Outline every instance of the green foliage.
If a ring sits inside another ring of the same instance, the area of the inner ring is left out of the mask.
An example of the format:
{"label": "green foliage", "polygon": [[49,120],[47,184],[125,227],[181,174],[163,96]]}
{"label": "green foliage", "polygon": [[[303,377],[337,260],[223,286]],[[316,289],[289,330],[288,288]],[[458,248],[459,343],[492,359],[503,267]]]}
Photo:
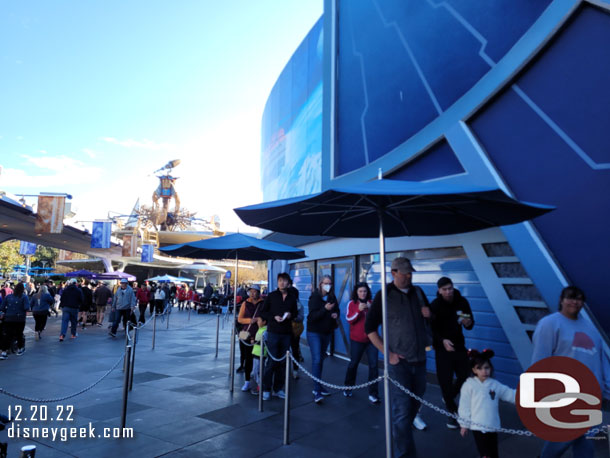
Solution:
{"label": "green foliage", "polygon": [[31,258],[31,266],[48,267],[55,267],[55,262],[59,255],[59,249],[38,245],[35,254]]}
{"label": "green foliage", "polygon": [[12,271],[14,265],[24,264],[24,257],[19,254],[20,241],[16,240],[12,240],[0,244],[0,272],[2,272],[3,276],[6,276],[8,272]]}

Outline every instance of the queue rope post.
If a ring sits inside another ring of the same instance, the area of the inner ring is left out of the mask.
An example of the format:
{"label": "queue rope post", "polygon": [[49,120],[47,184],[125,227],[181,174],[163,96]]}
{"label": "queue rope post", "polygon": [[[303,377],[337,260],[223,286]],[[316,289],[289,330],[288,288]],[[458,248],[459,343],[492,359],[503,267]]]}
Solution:
{"label": "queue rope post", "polygon": [[169,323],[171,312],[172,304],[170,303],[168,303],[167,314],[166,329],[169,329]]}
{"label": "queue rope post", "polygon": [[191,314],[191,306],[189,303],[188,308],[188,320],[186,320],[190,322]]}
{"label": "queue rope post", "polygon": [[290,357],[290,353],[289,349],[286,353],[285,364],[286,368],[285,375],[285,388],[284,411],[284,422],[283,441],[283,445],[289,445],[289,433],[290,411],[290,384],[291,368],[292,366]]}
{"label": "queue rope post", "polygon": [[263,412],[263,384],[264,364],[265,358],[264,360],[265,350],[265,335],[264,332],[261,338],[259,361],[259,385],[258,402],[259,412]]}
{"label": "queue rope post", "polygon": [[[233,314],[231,326],[231,338],[230,361],[230,392],[233,393],[234,389],[235,367],[234,369],[235,359],[235,323],[237,303],[237,295],[238,265],[239,261],[238,254],[236,251],[235,264],[234,294],[233,309]],[[230,287],[230,281],[229,284]]]}
{"label": "queue rope post", "polygon": [[217,316],[216,331],[216,347],[215,358],[219,357],[218,356],[219,344],[219,337],[220,319],[220,315],[218,312]]}
{"label": "queue rope post", "polygon": [[153,321],[152,340],[152,350],[156,349],[155,348],[156,329],[157,311],[156,313],[156,309],[153,315]]}
{"label": "queue rope post", "polygon": [[[130,340],[129,332],[129,328],[132,322],[128,321],[125,328],[125,346],[126,348],[129,344],[129,338]],[[126,360],[124,360],[123,368],[123,372],[125,372],[127,370],[127,366],[128,364]]]}
{"label": "queue rope post", "polygon": [[131,391],[133,386],[134,370],[135,364],[136,348],[138,337],[138,327],[134,328],[133,336],[131,356],[131,361],[129,367],[130,367],[129,384],[129,391]]}
{"label": "queue rope post", "polygon": [[126,361],[127,365],[124,375],[123,398],[121,418],[121,429],[125,428],[126,422],[127,407],[129,387],[130,371],[131,353],[132,349],[131,345],[126,345],[124,359]]}
{"label": "queue rope post", "polygon": [[383,355],[384,369],[384,410],[386,458],[392,458],[392,444],[391,421],[390,409],[391,401],[390,391],[389,372],[388,328],[387,315],[387,293],[385,285],[386,281],[385,246],[385,242],[383,226],[383,210],[378,209],[379,227],[380,261],[381,267],[381,288],[382,310]]}

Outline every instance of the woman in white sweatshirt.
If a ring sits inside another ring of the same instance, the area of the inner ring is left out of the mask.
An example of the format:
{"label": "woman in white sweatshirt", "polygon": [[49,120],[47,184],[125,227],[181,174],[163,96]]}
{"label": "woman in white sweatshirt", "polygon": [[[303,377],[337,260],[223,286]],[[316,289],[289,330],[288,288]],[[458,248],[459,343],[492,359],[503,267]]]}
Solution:
{"label": "woman in white sweatshirt", "polygon": [[464,438],[470,428],[473,434],[478,451],[481,457],[498,458],[498,442],[497,431],[501,426],[499,414],[499,400],[514,403],[516,391],[492,378],[493,372],[493,366],[490,360],[495,353],[491,350],[485,350],[481,353],[473,349],[469,353],[473,375],[465,381],[461,388],[458,412],[461,429],[461,434]]}

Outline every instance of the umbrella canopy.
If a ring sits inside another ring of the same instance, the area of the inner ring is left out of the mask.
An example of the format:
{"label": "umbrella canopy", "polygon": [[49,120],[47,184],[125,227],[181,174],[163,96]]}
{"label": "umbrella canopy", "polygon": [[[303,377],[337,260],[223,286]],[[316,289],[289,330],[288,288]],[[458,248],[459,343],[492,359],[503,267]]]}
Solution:
{"label": "umbrella canopy", "polygon": [[92,278],[96,278],[101,274],[96,274],[87,270],[79,270],[75,271],[69,272],[64,275],[67,277],[73,277]]}
{"label": "umbrella canopy", "polygon": [[305,257],[305,251],[286,245],[259,239],[242,234],[237,233],[230,235],[163,247],[160,250],[170,255],[184,257],[202,259],[232,259],[236,258],[244,260],[297,259]]}
{"label": "umbrella canopy", "polygon": [[166,275],[147,278],[146,281],[153,281],[159,283],[172,283],[189,282],[193,282],[194,280],[189,278],[183,277],[177,277],[166,274]]}
{"label": "umbrella canopy", "polygon": [[320,193],[238,208],[234,210],[246,224],[283,233],[305,235],[327,235],[341,237],[378,237],[380,218],[387,237],[422,235],[444,235],[468,232],[492,227],[513,224],[539,216],[553,209],[552,207],[521,202],[510,197],[499,189],[478,187],[412,182],[382,179],[352,186],[332,188]]}
{"label": "umbrella canopy", "polygon": [[133,275],[124,272],[120,272],[116,271],[114,272],[108,272],[97,275],[97,277],[96,278],[104,280],[122,279],[124,278],[128,280],[129,281],[135,281],[136,277]]}

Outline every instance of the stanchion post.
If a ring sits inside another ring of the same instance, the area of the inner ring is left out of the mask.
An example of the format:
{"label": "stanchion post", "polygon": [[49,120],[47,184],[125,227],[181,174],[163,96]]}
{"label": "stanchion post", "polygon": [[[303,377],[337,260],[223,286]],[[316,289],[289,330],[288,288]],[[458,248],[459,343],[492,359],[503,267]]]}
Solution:
{"label": "stanchion post", "polygon": [[186,320],[190,322],[191,308],[190,304],[189,303],[188,308],[188,320]]}
{"label": "stanchion post", "polygon": [[217,314],[217,318],[216,335],[216,349],[215,358],[219,357],[218,356],[219,342],[219,337],[220,319],[220,314]]}
{"label": "stanchion post", "polygon": [[167,310],[168,313],[167,314],[166,329],[170,328],[169,327],[169,322],[171,314],[171,304],[170,304],[168,309]]}
{"label": "stanchion post", "polygon": [[259,371],[259,412],[263,412],[263,383],[264,365],[265,357],[264,359],[265,351],[265,339],[264,334],[261,338],[261,350],[259,358],[260,358]]}
{"label": "stanchion post", "polygon": [[289,424],[290,420],[289,416],[290,410],[290,382],[291,368],[292,366],[290,358],[290,351],[288,350],[285,355],[286,370],[285,373],[285,389],[284,412],[284,424],[283,445],[289,445]]}
{"label": "stanchion post", "polygon": [[155,348],[156,327],[156,325],[157,313],[155,309],[155,311],[153,317],[153,322],[152,341],[152,350],[156,349]]}
{"label": "stanchion post", "polygon": [[233,324],[231,332],[231,336],[230,359],[229,365],[230,369],[230,392],[232,393],[234,392],[234,388],[235,366],[234,368],[235,360],[235,325]]}
{"label": "stanchion post", "polygon": [[134,371],[135,363],[136,348],[138,335],[138,327],[134,328],[134,333],[132,345],[131,358],[130,368],[129,385],[129,391],[131,391],[133,386]]}
{"label": "stanchion post", "polygon": [[127,365],[124,376],[123,399],[121,418],[121,429],[125,428],[126,422],[126,416],[127,406],[129,387],[130,368],[129,368],[131,360],[131,351],[132,349],[130,345],[128,345],[125,350],[125,354],[124,359],[127,363]]}
{"label": "stanchion post", "polygon": [[[129,331],[130,321],[128,321],[126,325],[125,332],[125,347],[126,349],[128,345],[129,347]],[[124,372],[126,371],[127,367],[128,364],[126,360],[124,360],[123,371]]]}

